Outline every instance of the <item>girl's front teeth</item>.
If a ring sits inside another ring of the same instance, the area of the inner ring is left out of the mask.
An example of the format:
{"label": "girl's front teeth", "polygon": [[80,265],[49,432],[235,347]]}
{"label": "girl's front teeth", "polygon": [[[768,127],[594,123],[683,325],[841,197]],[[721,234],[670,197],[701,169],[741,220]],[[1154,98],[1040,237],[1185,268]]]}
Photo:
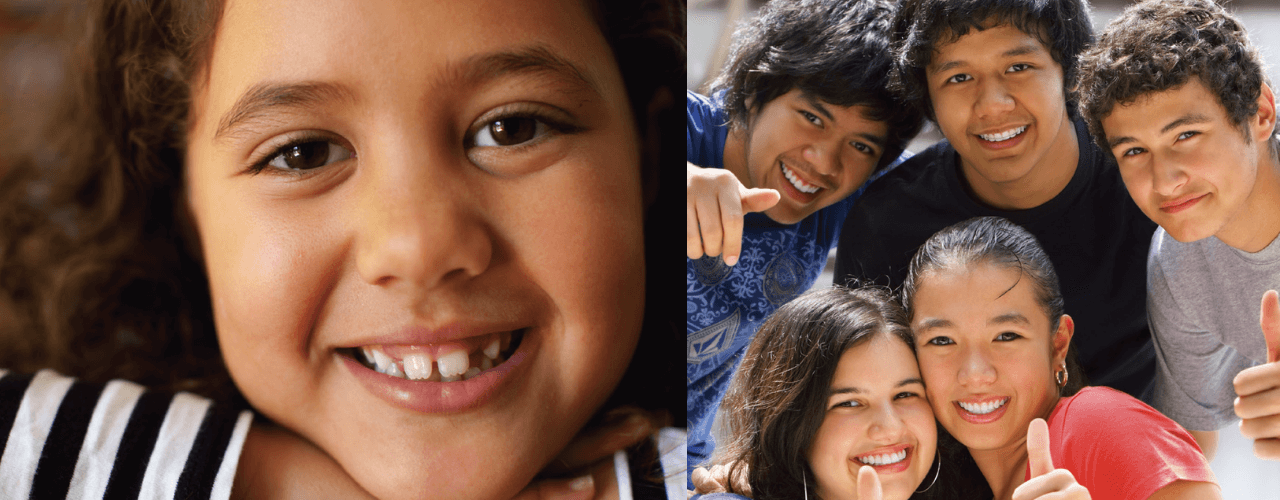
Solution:
{"label": "girl's front teeth", "polygon": [[[384,352],[381,346],[365,346],[360,349],[365,364],[376,371],[391,376],[412,380],[426,380],[448,382],[470,379],[504,361],[501,349],[504,342],[499,336],[494,336],[482,350],[474,355],[460,349],[448,352],[434,359],[426,352],[408,352],[399,361]],[[472,366],[472,357],[478,358],[476,366]]]}
{"label": "girl's front teeth", "polygon": [[1000,400],[974,404],[975,403],[958,402],[962,408],[971,413],[981,415],[990,413],[1001,407],[1008,402],[1009,398],[1004,398]]}
{"label": "girl's front teeth", "polygon": [[858,460],[865,465],[879,466],[897,463],[905,459],[907,453],[905,448],[897,453],[877,455],[864,457],[858,457]]}

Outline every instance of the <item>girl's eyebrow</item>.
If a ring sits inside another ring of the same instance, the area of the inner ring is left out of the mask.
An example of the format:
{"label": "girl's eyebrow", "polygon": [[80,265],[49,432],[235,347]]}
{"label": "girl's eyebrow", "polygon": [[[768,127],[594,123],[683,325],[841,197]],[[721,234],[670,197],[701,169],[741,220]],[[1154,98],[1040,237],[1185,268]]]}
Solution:
{"label": "girl's eyebrow", "polygon": [[[564,86],[566,92],[575,93],[586,91],[597,96],[601,95],[599,88],[579,67],[540,44],[513,50],[479,54],[465,58],[461,62],[448,64],[436,84],[444,88],[473,88],[486,81],[509,76],[546,76],[554,83]],[[355,94],[350,88],[337,83],[321,82],[264,82],[253,86],[242,95],[221,119],[214,135],[215,142],[235,134],[236,130],[278,109],[299,109],[334,101],[354,102]]]}
{"label": "girl's eyebrow", "polygon": [[[860,394],[866,391],[858,387],[842,387],[838,388],[832,388],[829,392],[829,397],[832,396],[842,394]],[[923,386],[925,382],[920,378],[908,378],[900,381],[893,387],[896,389],[907,385],[916,384]]]}
{"label": "girl's eyebrow", "polygon": [[355,95],[349,88],[340,84],[324,82],[300,82],[290,83],[264,82],[255,85],[243,94],[221,119],[214,135],[214,140],[219,141],[228,136],[234,135],[236,130],[276,109],[298,109],[333,101],[355,101]]}

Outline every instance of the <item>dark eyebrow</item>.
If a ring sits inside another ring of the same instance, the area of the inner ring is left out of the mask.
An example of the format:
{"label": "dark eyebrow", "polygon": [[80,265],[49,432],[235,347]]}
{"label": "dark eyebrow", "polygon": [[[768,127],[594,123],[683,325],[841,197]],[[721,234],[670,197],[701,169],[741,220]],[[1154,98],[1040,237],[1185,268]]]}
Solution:
{"label": "dark eyebrow", "polygon": [[1030,325],[1030,321],[1020,313],[1016,312],[1011,312],[993,318],[988,321],[988,325],[1009,324],[1017,324]]}
{"label": "dark eyebrow", "polygon": [[952,327],[955,325],[950,321],[945,319],[931,318],[923,321],[921,325],[917,330],[917,334],[936,328],[943,328]]}
{"label": "dark eyebrow", "polygon": [[223,116],[214,135],[215,142],[233,134],[235,130],[275,110],[295,110],[335,101],[351,102],[355,100],[354,93],[348,88],[339,84],[323,82],[307,82],[281,83],[263,82],[250,87]]}
{"label": "dark eyebrow", "polygon": [[[839,388],[834,388],[829,391],[829,397],[831,396],[843,394],[860,394],[866,392],[862,389],[857,387],[843,387]],[[915,384],[924,385],[923,379],[916,377],[918,378],[911,378],[900,381],[893,388],[899,388],[908,385]]]}
{"label": "dark eyebrow", "polygon": [[[1196,113],[1189,113],[1174,120],[1161,128],[1159,134],[1162,135],[1177,127],[1185,125],[1207,123],[1213,120],[1208,116]],[[1109,149],[1112,149],[1119,145],[1129,142],[1136,142],[1136,139],[1127,136],[1123,136],[1112,139],[1108,141]]]}
{"label": "dark eyebrow", "polygon": [[[1028,42],[999,54],[999,58],[1011,58],[1041,52],[1042,48],[1034,42]],[[929,72],[932,74],[936,74],[964,65],[965,61],[953,60],[942,64]]]}
{"label": "dark eyebrow", "polygon": [[446,87],[457,86],[473,86],[488,80],[515,75],[544,75],[553,77],[560,83],[570,85],[569,91],[586,90],[601,96],[600,88],[575,64],[542,45],[533,45],[515,50],[486,53],[471,56],[457,63],[450,63],[445,70],[442,80],[436,83]]}

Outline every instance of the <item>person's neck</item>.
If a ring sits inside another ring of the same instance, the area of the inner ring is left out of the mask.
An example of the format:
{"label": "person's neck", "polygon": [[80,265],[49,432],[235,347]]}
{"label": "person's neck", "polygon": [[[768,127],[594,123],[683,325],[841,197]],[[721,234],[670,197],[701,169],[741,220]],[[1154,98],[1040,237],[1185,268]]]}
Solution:
{"label": "person's neck", "polygon": [[746,167],[746,152],[747,134],[746,130],[736,127],[731,127],[727,134],[724,149],[723,159],[724,169],[731,171],[746,188],[755,188]]}
{"label": "person's neck", "polygon": [[1028,454],[1024,437],[1015,443],[1002,448],[991,450],[969,450],[988,484],[993,491],[995,500],[1010,500],[1015,489],[1025,481],[1025,473],[1028,461]]}
{"label": "person's neck", "polygon": [[1064,190],[1074,176],[1078,164],[1080,153],[1074,123],[1069,119],[1064,118],[1063,129],[1038,164],[1033,166],[1026,176],[1007,182],[991,182],[981,177],[971,168],[962,164],[961,172],[971,194],[981,203],[1000,210],[1023,210],[1037,207],[1052,199]]}
{"label": "person's neck", "polygon": [[1270,145],[1263,143],[1260,147],[1255,184],[1244,204],[1218,232],[1215,236],[1231,247],[1254,254],[1266,248],[1280,235],[1280,165],[1270,152]]}

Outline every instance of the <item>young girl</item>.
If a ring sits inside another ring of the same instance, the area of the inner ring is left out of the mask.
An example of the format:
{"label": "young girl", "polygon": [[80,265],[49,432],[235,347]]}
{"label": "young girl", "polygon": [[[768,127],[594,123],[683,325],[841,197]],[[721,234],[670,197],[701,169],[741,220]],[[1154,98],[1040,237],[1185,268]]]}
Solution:
{"label": "young girl", "polygon": [[[906,499],[918,491],[936,491],[940,463],[936,455],[936,427],[917,366],[903,312],[884,290],[873,288],[852,290],[839,287],[810,292],[780,307],[759,329],[736,372],[721,408],[723,444],[717,451],[713,462],[729,465],[728,477],[745,476],[755,499],[821,498],[826,500],[855,499],[868,489],[867,481],[878,481],[885,499]],[[860,466],[868,466],[876,472],[859,479]]]}
{"label": "young girl", "polygon": [[[1205,499],[1221,497],[1208,464],[1189,434],[1171,420],[1127,394],[1105,387],[1079,388],[1077,370],[1068,369],[1068,352],[1075,325],[1065,308],[1053,267],[1033,236],[1020,227],[1002,218],[984,217],[961,222],[936,233],[915,254],[902,292],[915,340],[920,368],[938,424],[967,447],[997,499],[1037,498],[1057,492],[1052,498],[1128,499],[1167,498]],[[1047,438],[1044,433],[1039,418],[1047,421]]]}
{"label": "young girl", "polygon": [[[12,154],[0,194],[1,366],[28,373],[45,366],[95,382],[121,376],[154,387],[192,390],[219,399],[239,393],[261,415],[315,444],[364,490],[378,498],[507,498],[526,486],[593,418],[625,403],[673,410],[675,368],[649,354],[674,352],[674,333],[646,307],[645,224],[658,219],[657,166],[673,141],[658,133],[683,56],[682,6],[661,2],[331,2],[101,2],[70,27],[82,37],[69,57],[81,82],[40,130],[48,140]],[[625,466],[619,484],[672,476],[670,469]],[[241,419],[227,445],[230,464],[247,419]],[[148,465],[140,484],[164,482]],[[642,377],[657,389],[637,392]]]}

